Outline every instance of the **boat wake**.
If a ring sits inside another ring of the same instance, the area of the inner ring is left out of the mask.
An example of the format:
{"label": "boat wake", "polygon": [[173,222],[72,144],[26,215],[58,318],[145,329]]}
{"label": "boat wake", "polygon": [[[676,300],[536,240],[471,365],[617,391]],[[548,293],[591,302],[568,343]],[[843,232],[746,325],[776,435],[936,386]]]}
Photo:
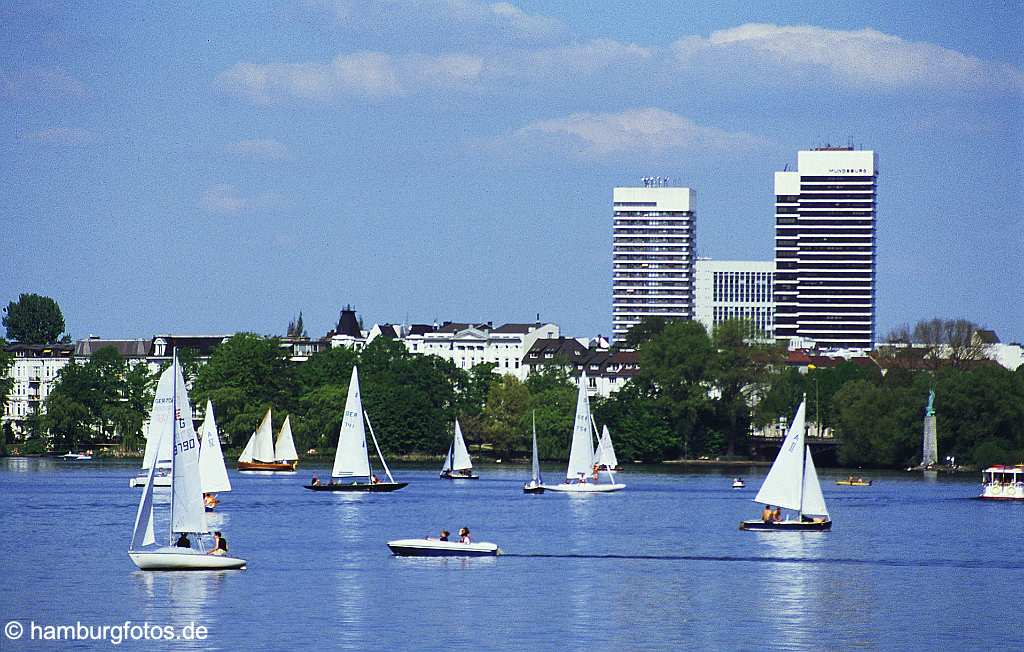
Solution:
{"label": "boat wake", "polygon": [[528,554],[504,553],[503,557],[510,558],[594,559],[652,561],[698,561],[721,562],[770,563],[797,564],[827,564],[903,567],[938,567],[968,569],[1024,570],[1024,564],[1004,562],[1000,563],[989,560],[951,560],[941,559],[919,560],[832,558],[747,556],[679,555],[634,555],[612,554],[571,554],[537,553]]}

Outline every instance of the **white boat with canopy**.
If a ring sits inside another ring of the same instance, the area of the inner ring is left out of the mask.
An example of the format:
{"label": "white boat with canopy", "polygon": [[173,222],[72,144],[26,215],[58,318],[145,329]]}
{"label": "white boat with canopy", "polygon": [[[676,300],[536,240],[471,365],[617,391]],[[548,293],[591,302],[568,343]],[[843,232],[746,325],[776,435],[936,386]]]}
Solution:
{"label": "white boat with canopy", "polygon": [[[151,425],[159,445],[165,439],[171,442],[171,499],[169,505],[169,521],[168,546],[153,548],[156,541],[154,531],[154,485],[152,481],[157,469],[157,464],[151,465],[148,478],[139,503],[128,554],[137,567],[143,570],[223,570],[244,568],[247,561],[221,553],[206,552],[203,537],[209,533],[202,497],[202,481],[200,475],[200,443],[192,423],[192,414],[183,377],[175,355],[169,368],[161,375],[154,403],[154,418]],[[182,546],[185,541],[190,547]]]}
{"label": "white boat with canopy", "polygon": [[[374,492],[392,492],[407,486],[408,482],[396,482],[381,452],[368,416],[362,407],[357,367],[353,367],[348,392],[343,420],[340,430],[331,481],[325,484],[316,481],[304,487],[314,491]],[[370,466],[366,435],[366,425],[368,425],[375,449],[390,482],[379,480],[373,473]]]}
{"label": "white boat with canopy", "polygon": [[445,459],[444,465],[438,477],[444,479],[476,479],[480,478],[472,472],[472,464],[458,420],[456,418],[454,428],[454,438]]}
{"label": "white boat with canopy", "polygon": [[231,486],[224,460],[219,440],[219,434],[216,423],[212,402],[208,400],[204,419],[200,427],[200,447],[199,464],[202,490],[207,511],[212,510],[219,502],[214,494],[231,491]]}
{"label": "white boat with canopy", "polygon": [[276,442],[273,438],[271,409],[269,408],[256,431],[252,434],[238,460],[238,471],[275,471],[284,472],[297,470],[298,456],[295,448],[290,426],[290,418],[287,417],[278,435]]}
{"label": "white boat with canopy", "polygon": [[[142,467],[143,473],[130,480],[130,487],[145,487],[151,476],[155,487],[171,487],[171,477],[170,472],[172,463],[171,444],[169,438],[161,441],[159,437],[159,429],[154,425],[168,418],[170,406],[160,404],[154,399],[148,422],[145,427],[146,443]],[[171,378],[161,375],[155,395],[160,396],[162,389],[165,393],[173,390]],[[152,474],[147,472],[156,465],[156,472]]]}
{"label": "white boat with canopy", "polygon": [[531,472],[531,477],[530,481],[524,484],[523,489],[524,493],[535,494],[543,494],[544,490],[539,461],[536,430],[535,411],[532,416],[532,449]]}
{"label": "white boat with canopy", "polygon": [[617,491],[625,488],[625,484],[615,483],[613,472],[608,472],[610,483],[602,484],[598,482],[599,476],[595,460],[593,438],[597,433],[591,417],[587,392],[587,381],[585,371],[579,379],[579,389],[569,461],[565,481],[556,485],[542,485],[545,490],[570,493],[604,493]]}
{"label": "white boat with canopy", "polygon": [[[806,421],[806,396],[800,405],[774,462],[754,501],[766,506],[763,519],[741,521],[740,529],[755,530],[822,531],[830,529],[832,525],[822,492],[810,450],[805,441]],[[779,519],[769,516],[773,506],[796,513]]]}

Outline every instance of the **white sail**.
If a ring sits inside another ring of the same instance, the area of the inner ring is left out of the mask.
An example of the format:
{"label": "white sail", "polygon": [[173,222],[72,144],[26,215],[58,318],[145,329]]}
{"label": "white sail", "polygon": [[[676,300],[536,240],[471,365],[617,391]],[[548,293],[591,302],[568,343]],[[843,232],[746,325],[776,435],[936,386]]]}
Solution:
{"label": "white sail", "polygon": [[192,422],[192,413],[183,376],[180,367],[176,362],[171,366],[174,371],[176,388],[174,399],[176,421],[173,428],[173,469],[171,489],[172,513],[171,532],[208,533],[203,499],[199,464],[200,443]]}
{"label": "white sail", "polygon": [[452,470],[452,466],[453,452],[454,442],[450,445],[449,450],[446,455],[443,466],[441,472],[443,474]]}
{"label": "white sail", "polygon": [[219,436],[212,403],[208,400],[204,420],[200,427],[201,445],[199,458],[202,492],[206,493],[229,492],[231,488],[219,440]]}
{"label": "white sail", "polygon": [[163,437],[164,432],[169,432],[172,416],[173,375],[164,373],[159,379],[154,400],[146,430],[146,446],[142,468],[149,469],[156,458],[158,468],[171,468],[171,437]]}
{"label": "white sail", "polygon": [[253,453],[255,442],[256,434],[254,432],[250,437],[247,443],[239,457],[237,462],[246,463],[254,462]]}
{"label": "white sail", "polygon": [[462,470],[468,470],[472,468],[472,464],[458,420],[456,418],[455,424],[452,459],[453,470],[459,471]]}
{"label": "white sail", "polygon": [[370,470],[357,369],[353,366],[342,425],[340,429],[339,438],[332,474],[335,477],[370,477]]}
{"label": "white sail", "polygon": [[804,442],[806,399],[800,405],[774,462],[754,501],[762,504],[779,506],[790,510],[799,510],[801,505],[802,481],[804,466]]}
{"label": "white sail", "polygon": [[579,388],[573,434],[568,467],[566,474],[566,479],[578,479],[581,475],[588,476],[593,472],[594,454],[592,441],[589,402],[587,391],[587,379],[584,371],[579,380]]}
{"label": "white sail", "polygon": [[613,469],[618,466],[617,460],[610,435],[607,425],[602,427],[602,434],[599,445],[597,464]]}
{"label": "white sail", "polygon": [[531,480],[539,484],[541,481],[541,477],[538,452],[535,419],[535,412],[533,416],[532,437],[532,459]]}
{"label": "white sail", "polygon": [[803,493],[801,513],[816,516],[828,517],[828,512],[821,489],[809,446],[806,450],[806,457],[805,468],[803,476]]}
{"label": "white sail", "polygon": [[275,459],[273,442],[271,409],[269,407],[255,434],[254,447],[252,453],[254,460],[258,462],[273,462]]}
{"label": "white sail", "polygon": [[[147,441],[147,452],[165,448],[170,449],[170,444],[166,444],[160,439],[165,438],[169,441],[171,436],[174,395],[174,369],[169,367],[161,375],[156,390]],[[136,550],[144,546],[155,543],[153,520],[154,477],[158,466],[148,463],[147,481],[140,498],[129,550]]]}
{"label": "white sail", "polygon": [[275,442],[274,449],[274,455],[275,461],[281,462],[297,460],[298,456],[295,446],[290,425],[290,415],[287,416]]}

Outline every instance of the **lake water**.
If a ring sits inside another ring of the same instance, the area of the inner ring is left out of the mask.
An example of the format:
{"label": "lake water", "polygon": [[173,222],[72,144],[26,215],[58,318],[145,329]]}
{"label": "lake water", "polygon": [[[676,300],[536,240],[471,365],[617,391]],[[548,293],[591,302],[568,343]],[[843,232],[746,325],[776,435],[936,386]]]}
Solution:
{"label": "lake water", "polygon": [[[616,476],[629,486],[616,495],[523,495],[524,467],[481,467],[479,481],[440,481],[434,468],[396,468],[395,476],[412,484],[393,494],[345,495],[307,492],[301,486],[313,472],[329,478],[329,468],[306,466],[298,475],[268,476],[231,473],[234,492],[224,494],[212,524],[226,533],[232,552],[249,560],[248,570],[218,573],[138,572],[126,554],[140,491],[128,488],[133,466],[3,458],[0,463],[0,501],[3,527],[0,620],[42,625],[147,623],[182,627],[192,622],[209,630],[205,641],[178,641],[174,649],[529,650],[748,649],[1023,649],[1024,505],[977,502],[980,476],[926,480],[919,474],[872,474],[877,484],[867,488],[836,487],[837,472],[819,471],[834,525],[830,533],[752,533],[737,530],[740,519],[757,517],[760,508],[751,501],[767,468],[742,470],[748,488],[731,490],[732,471],[688,471],[666,467],[636,467]],[[391,557],[386,540],[416,537],[466,525],[477,539],[497,542],[507,554],[499,558],[425,559]],[[0,636],[0,649],[110,649],[110,643],[31,643],[27,632],[17,643]],[[554,480],[562,467],[544,470]]]}

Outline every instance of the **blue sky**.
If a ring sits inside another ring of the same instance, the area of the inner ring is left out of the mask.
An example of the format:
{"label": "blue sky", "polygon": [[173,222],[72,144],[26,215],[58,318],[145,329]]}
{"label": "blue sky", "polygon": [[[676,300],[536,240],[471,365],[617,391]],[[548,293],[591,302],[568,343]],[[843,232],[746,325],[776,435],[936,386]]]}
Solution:
{"label": "blue sky", "polygon": [[0,302],[29,290],[57,298],[73,336],[147,337],[155,333],[281,332],[300,309],[311,335],[331,328],[342,304],[353,303],[368,324],[377,321],[530,321],[538,314],[576,336],[610,332],[611,189],[653,174],[697,189],[699,255],[722,259],[771,259],[773,228],[773,172],[796,162],[796,150],[851,141],[879,152],[878,333],[927,317],[965,317],[996,329],[1004,341],[1024,339],[1024,9],[1016,2],[717,3],[535,2],[307,0],[290,3],[6,3],[0,10]]}

